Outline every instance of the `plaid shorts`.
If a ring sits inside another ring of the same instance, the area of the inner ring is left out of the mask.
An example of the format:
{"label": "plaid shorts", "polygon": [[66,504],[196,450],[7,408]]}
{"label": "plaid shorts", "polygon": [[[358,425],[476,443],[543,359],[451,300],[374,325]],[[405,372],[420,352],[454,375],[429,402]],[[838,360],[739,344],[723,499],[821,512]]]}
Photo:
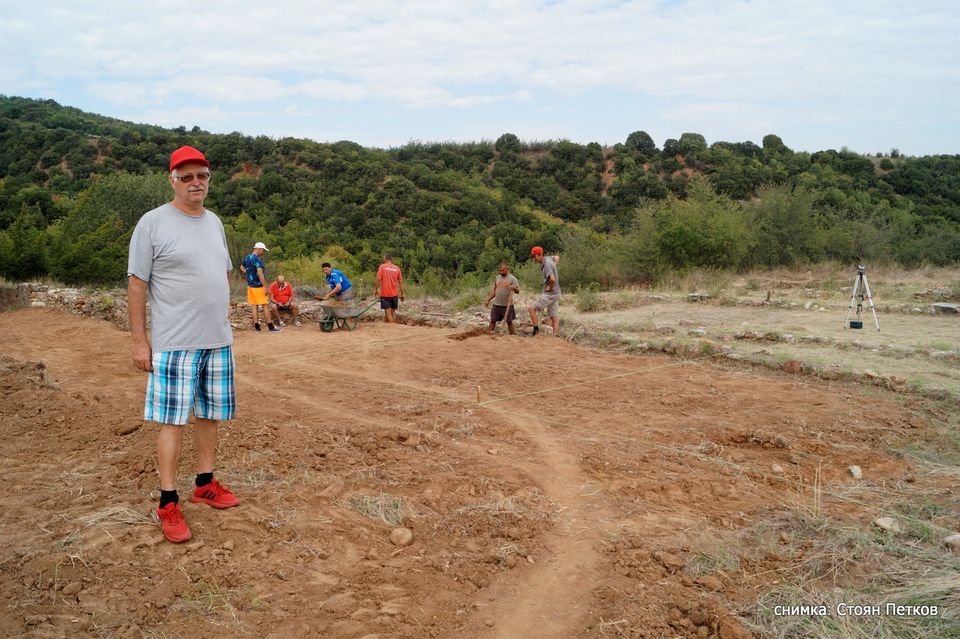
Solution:
{"label": "plaid shorts", "polygon": [[236,409],[234,378],[234,360],[231,346],[212,349],[193,349],[153,353],[152,361],[153,371],[149,374],[145,402],[144,419],[166,424],[183,425],[187,423],[191,408],[195,417],[213,420],[228,420],[234,417]]}

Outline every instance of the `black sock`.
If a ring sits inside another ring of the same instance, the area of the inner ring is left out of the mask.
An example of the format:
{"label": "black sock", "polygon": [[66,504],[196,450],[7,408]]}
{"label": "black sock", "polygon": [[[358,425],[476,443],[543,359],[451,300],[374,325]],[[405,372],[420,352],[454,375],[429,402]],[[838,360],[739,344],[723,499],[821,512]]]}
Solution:
{"label": "black sock", "polygon": [[539,325],[534,325],[532,334],[535,335],[537,335],[539,331]]}
{"label": "black sock", "polygon": [[171,503],[179,503],[179,498],[177,490],[162,490],[161,488],[161,493],[159,507],[161,509]]}
{"label": "black sock", "polygon": [[272,329],[274,328],[274,324],[272,322],[268,322],[268,329]]}
{"label": "black sock", "polygon": [[212,471],[207,473],[199,473],[196,475],[195,484],[198,487],[206,486],[212,482],[213,476]]}
{"label": "black sock", "polygon": [[261,325],[260,326],[260,322],[256,322],[254,325],[256,329],[260,329]]}

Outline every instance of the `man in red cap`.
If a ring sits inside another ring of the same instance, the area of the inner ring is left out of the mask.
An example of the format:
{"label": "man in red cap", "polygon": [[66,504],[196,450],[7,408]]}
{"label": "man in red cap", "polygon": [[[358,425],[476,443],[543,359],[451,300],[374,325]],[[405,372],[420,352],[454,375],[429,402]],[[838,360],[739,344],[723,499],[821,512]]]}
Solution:
{"label": "man in red cap", "polygon": [[550,319],[554,336],[559,336],[559,317],[558,306],[560,295],[560,289],[557,265],[558,257],[545,258],[543,248],[535,245],[531,250],[532,257],[540,266],[544,279],[543,289],[532,305],[528,307],[533,328],[532,335],[536,336],[539,332],[538,312],[545,313]]}
{"label": "man in red cap", "polygon": [[[160,423],[157,452],[160,481],[160,503],[156,511],[165,538],[173,543],[187,541],[193,536],[182,515],[177,490],[177,473],[184,428],[192,411],[195,418],[193,432],[198,468],[191,500],[217,508],[230,508],[240,503],[231,491],[212,477],[220,420],[231,420],[235,414],[233,335],[228,319],[230,289],[228,275],[232,269],[223,225],[217,216],[203,206],[210,179],[209,163],[201,151],[187,145],[174,151],[170,159],[168,180],[173,191],[172,201],[142,215],[131,237],[128,267],[128,296],[134,366],[149,373],[143,419]],[[148,340],[146,326],[146,301],[150,302],[151,333]]]}

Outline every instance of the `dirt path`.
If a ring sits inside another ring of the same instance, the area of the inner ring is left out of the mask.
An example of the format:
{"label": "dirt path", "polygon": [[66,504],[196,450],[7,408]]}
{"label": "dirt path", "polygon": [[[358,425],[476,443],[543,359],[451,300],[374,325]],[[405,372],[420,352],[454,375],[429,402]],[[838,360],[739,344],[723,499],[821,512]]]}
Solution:
{"label": "dirt path", "polygon": [[526,471],[539,478],[545,495],[554,503],[559,512],[556,531],[546,543],[546,551],[533,570],[528,572],[522,582],[501,581],[494,584],[489,591],[490,604],[480,611],[480,618],[470,627],[470,633],[479,633],[483,626],[493,622],[494,634],[499,637],[565,637],[578,635],[590,610],[592,588],[603,579],[603,561],[598,550],[600,537],[613,515],[600,493],[582,470],[573,447],[563,432],[537,421],[533,416],[509,416],[510,421],[529,437],[536,447],[538,459],[524,465]]}

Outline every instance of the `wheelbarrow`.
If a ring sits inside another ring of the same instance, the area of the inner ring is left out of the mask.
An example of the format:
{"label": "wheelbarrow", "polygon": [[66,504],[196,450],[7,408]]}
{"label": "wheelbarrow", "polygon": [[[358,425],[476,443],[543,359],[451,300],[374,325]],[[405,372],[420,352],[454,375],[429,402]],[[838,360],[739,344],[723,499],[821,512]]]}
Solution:
{"label": "wheelbarrow", "polygon": [[324,332],[331,332],[335,326],[340,329],[354,330],[361,316],[376,304],[380,300],[375,300],[365,307],[346,305],[319,304],[323,314],[319,321],[320,329]]}

